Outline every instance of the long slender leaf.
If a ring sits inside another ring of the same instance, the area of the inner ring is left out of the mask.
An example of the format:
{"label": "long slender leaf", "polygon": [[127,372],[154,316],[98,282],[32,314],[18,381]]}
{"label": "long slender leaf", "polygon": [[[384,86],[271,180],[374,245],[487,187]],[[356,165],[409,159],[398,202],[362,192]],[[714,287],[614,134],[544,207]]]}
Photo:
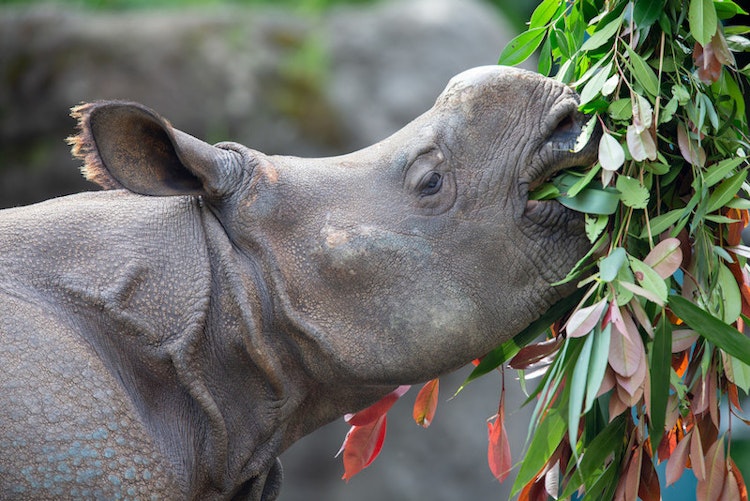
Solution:
{"label": "long slender leaf", "polygon": [[674,294],[669,296],[669,306],[673,312],[703,337],[732,356],[740,360],[746,364],[750,365],[750,339],[736,329],[713,316],[709,313],[682,297]]}
{"label": "long slender leaf", "polygon": [[534,434],[518,473],[512,488],[512,495],[517,494],[526,483],[533,479],[552,455],[560,443],[564,436],[566,431],[566,425],[558,410],[552,408],[546,415],[537,428]]}
{"label": "long slender leaf", "polygon": [[[578,428],[586,394],[589,363],[591,356],[594,339],[593,333],[589,333],[586,337],[579,355],[576,361],[569,387],[568,412],[568,434],[571,445],[577,443]],[[574,454],[577,449],[573,446]]]}
{"label": "long slender leaf", "polygon": [[672,328],[664,312],[654,332],[654,339],[650,363],[651,387],[650,432],[652,444],[659,444],[664,431],[666,418],[667,402],[669,394],[669,387],[671,368],[671,358]]}
{"label": "long slender leaf", "polygon": [[519,64],[531,56],[543,41],[546,31],[542,26],[538,28],[533,28],[520,34],[512,39],[501,52],[498,62],[499,65],[507,65],[511,66]]}

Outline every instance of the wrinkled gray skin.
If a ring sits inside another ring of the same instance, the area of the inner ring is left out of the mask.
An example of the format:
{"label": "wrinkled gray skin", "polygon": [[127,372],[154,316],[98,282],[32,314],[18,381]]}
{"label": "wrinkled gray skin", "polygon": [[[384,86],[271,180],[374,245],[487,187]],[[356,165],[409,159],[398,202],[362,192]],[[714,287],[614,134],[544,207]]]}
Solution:
{"label": "wrinkled gray skin", "polygon": [[110,190],[70,196],[0,213],[0,489],[3,498],[275,499],[281,481],[276,456],[299,438],[342,414],[364,408],[400,384],[424,381],[462,366],[518,332],[571,289],[551,288],[588,249],[580,217],[554,202],[527,202],[527,188],[559,169],[592,161],[592,145],[577,155],[569,152],[580,129],[576,94],[554,81],[516,69],[484,66],[455,76],[432,109],[383,142],[343,157],[320,159],[268,156],[232,142],[211,146],[175,129],[152,111],[133,103],[103,102],[78,107],[81,133],[73,139],[74,153],[85,160],[85,174]]}

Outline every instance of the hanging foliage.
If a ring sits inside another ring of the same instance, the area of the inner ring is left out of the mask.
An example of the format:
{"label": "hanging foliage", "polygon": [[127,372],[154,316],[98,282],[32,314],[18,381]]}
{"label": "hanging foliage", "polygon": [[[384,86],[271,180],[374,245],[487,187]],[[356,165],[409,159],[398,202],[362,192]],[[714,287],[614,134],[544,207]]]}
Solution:
{"label": "hanging foliage", "polygon": [[[745,483],[731,456],[731,437],[734,426],[750,424],[740,407],[740,395],[750,391],[750,340],[744,333],[750,314],[750,249],[740,241],[748,219],[750,133],[742,91],[749,85],[750,67],[737,68],[733,52],[750,51],[749,26],[732,26],[732,17],[747,13],[733,0],[543,0],[533,12],[527,31],[514,38],[501,53],[499,64],[516,65],[538,52],[538,71],[572,86],[581,95],[580,110],[591,117],[580,138],[582,145],[600,128],[598,161],[590,168],[564,171],[529,195],[535,199],[555,199],[584,215],[592,250],[562,282],[577,282],[579,293],[554,307],[528,329],[482,358],[465,384],[508,363],[526,378],[541,374],[541,380],[529,398],[535,405],[528,441],[512,490],[521,500],[569,498],[574,492],[585,493],[587,499],[660,499],[655,463],[666,462],[666,484],[672,484],[690,467],[698,480],[697,495],[706,500],[748,500]],[[502,402],[490,429],[489,462],[494,475],[504,480],[510,463]],[[426,396],[414,415],[424,415]]]}

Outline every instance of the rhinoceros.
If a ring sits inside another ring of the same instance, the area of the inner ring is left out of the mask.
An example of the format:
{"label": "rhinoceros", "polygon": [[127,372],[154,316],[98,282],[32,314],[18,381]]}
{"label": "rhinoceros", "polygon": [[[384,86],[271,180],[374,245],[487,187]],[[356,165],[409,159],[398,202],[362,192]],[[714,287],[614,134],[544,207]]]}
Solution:
{"label": "rhinoceros", "polygon": [[266,155],[230,141],[211,145],[176,129],[155,112],[139,104],[117,101],[86,103],[74,109],[80,132],[70,141],[87,177],[105,188],[0,212],[0,484],[3,498],[32,499],[100,498],[113,499],[276,499],[282,476],[277,456],[298,439],[343,414],[365,408],[401,384],[421,382],[456,369],[519,332],[572,290],[570,286],[553,286],[589,249],[581,216],[552,201],[528,201],[529,190],[560,169],[587,164],[595,157],[593,142],[576,153],[571,149],[582,128],[577,95],[568,87],[532,72],[489,65],[454,76],[431,109],[382,142],[342,157],[312,159]]}

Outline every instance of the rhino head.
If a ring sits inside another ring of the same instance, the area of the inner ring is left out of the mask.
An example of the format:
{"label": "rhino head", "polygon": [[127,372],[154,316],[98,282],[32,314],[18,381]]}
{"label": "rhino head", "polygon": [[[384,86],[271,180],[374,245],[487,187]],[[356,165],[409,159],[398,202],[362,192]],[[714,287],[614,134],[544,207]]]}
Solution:
{"label": "rhino head", "polygon": [[[572,149],[582,124],[576,93],[558,82],[523,70],[496,66],[471,69],[453,78],[430,110],[387,139],[363,150],[337,157],[313,159],[266,155],[235,143],[207,144],[178,130],[149,109],[132,103],[102,101],[77,108],[82,132],[74,141],[74,153],[85,160],[84,174],[107,189],[123,188],[137,194],[162,197],[189,195],[221,225],[236,259],[244,263],[233,273],[259,291],[257,322],[274,354],[255,344],[250,349],[280,393],[291,392],[306,412],[285,425],[283,447],[322,424],[367,405],[399,384],[422,382],[464,365],[520,331],[571,290],[570,286],[553,287],[589,249],[581,216],[552,201],[528,201],[528,190],[562,168],[588,164],[596,157],[592,144],[573,154]],[[229,319],[221,325],[235,325],[243,320]]]}

